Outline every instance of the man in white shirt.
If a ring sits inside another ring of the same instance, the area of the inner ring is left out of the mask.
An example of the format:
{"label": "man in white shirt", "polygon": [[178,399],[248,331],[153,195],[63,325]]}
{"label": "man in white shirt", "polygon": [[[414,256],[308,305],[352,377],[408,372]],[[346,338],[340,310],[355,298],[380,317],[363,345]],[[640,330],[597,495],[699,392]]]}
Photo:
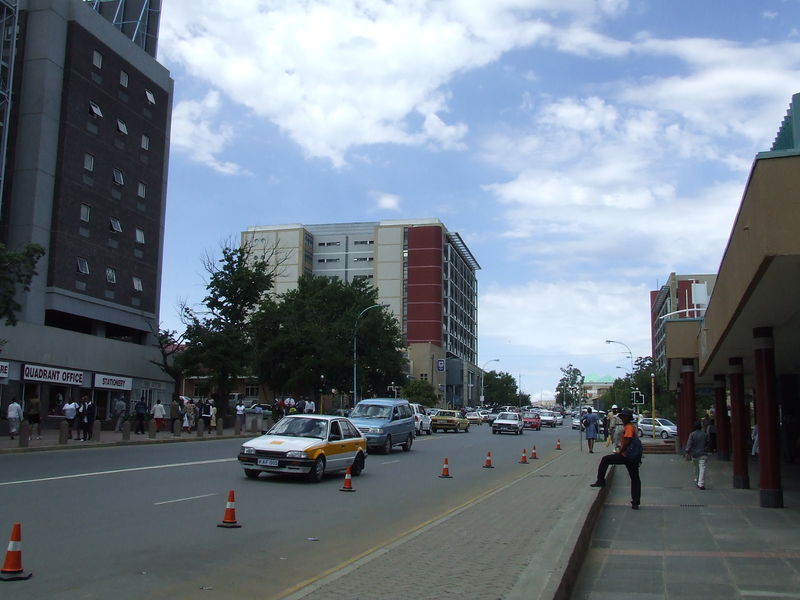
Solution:
{"label": "man in white shirt", "polygon": [[306,400],[305,407],[305,413],[308,414],[314,414],[315,412],[315,404],[313,400]]}
{"label": "man in white shirt", "polygon": [[72,439],[72,433],[77,412],[78,408],[78,403],[71,399],[66,403],[62,406],[62,412],[65,418],[68,425],[68,439]]}
{"label": "man in white shirt", "polygon": [[9,429],[10,439],[15,439],[15,435],[18,433],[23,413],[22,409],[16,398],[12,398],[11,402],[7,408],[7,417],[9,424]]}

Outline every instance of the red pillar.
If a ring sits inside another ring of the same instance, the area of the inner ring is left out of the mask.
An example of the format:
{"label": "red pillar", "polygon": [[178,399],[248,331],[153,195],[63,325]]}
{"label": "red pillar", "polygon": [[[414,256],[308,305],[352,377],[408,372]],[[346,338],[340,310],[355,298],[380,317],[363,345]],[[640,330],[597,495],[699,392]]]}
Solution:
{"label": "red pillar", "polygon": [[714,381],[715,403],[715,421],[717,432],[717,456],[722,460],[730,460],[730,440],[729,425],[726,394],[726,380],[725,375],[714,375]]}
{"label": "red pillar", "polygon": [[682,359],[681,374],[682,408],[678,434],[679,433],[680,447],[684,448],[689,435],[693,429],[696,418],[695,374],[694,359]]}
{"label": "red pillar", "polygon": [[758,327],[753,330],[754,346],[754,365],[757,423],[759,439],[759,471],[760,507],[784,508],[781,480],[780,463],[780,436],[775,374],[774,347],[772,327]]}
{"label": "red pillar", "polygon": [[733,466],[733,487],[740,489],[750,489],[749,479],[746,440],[750,438],[746,419],[744,389],[743,364],[742,357],[729,358],[729,383],[731,407],[731,451]]}

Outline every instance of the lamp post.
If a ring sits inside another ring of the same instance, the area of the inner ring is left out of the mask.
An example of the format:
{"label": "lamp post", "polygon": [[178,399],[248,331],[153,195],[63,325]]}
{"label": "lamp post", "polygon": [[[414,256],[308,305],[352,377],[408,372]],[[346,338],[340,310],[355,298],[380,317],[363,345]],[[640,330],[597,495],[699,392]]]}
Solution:
{"label": "lamp post", "polygon": [[633,364],[632,353],[628,345],[622,342],[613,340],[605,340],[605,344],[618,344],[624,346],[627,350],[629,357],[631,365],[631,369],[630,373],[632,377],[634,371]]}
{"label": "lamp post", "polygon": [[499,359],[491,359],[484,364],[481,370],[482,371],[481,376],[481,394],[480,401],[482,407],[485,403],[485,370],[487,365],[493,362],[499,362]]}
{"label": "lamp post", "polygon": [[374,304],[360,311],[355,320],[353,332],[353,405],[357,404],[357,331],[359,322],[362,315],[372,309],[382,307],[382,304]]}

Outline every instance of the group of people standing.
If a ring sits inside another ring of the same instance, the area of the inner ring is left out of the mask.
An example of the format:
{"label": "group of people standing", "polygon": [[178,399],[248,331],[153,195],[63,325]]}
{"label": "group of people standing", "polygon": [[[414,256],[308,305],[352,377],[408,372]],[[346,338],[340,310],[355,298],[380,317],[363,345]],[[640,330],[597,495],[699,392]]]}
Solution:
{"label": "group of people standing", "polygon": [[73,439],[73,429],[75,432],[75,440],[87,441],[92,440],[94,424],[97,414],[96,406],[90,397],[83,395],[78,402],[70,400],[62,406],[62,412],[68,425],[68,439]]}

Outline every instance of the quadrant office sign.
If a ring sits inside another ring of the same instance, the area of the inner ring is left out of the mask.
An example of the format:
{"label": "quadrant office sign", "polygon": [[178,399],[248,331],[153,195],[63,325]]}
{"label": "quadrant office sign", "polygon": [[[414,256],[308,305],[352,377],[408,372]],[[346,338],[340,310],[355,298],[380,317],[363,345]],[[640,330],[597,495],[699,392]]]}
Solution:
{"label": "quadrant office sign", "polygon": [[58,383],[70,385],[83,385],[83,371],[77,371],[48,367],[37,365],[25,364],[23,372],[23,379],[30,381],[38,381],[52,383]]}

